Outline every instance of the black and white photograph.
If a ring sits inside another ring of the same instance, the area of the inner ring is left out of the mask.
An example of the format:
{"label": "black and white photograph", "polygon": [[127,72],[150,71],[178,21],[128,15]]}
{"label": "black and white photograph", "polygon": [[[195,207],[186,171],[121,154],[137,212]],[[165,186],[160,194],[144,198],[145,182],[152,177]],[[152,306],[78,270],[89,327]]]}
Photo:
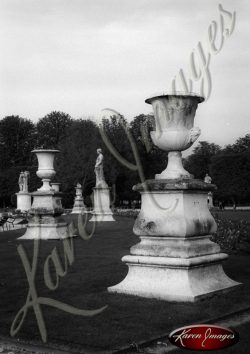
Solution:
{"label": "black and white photograph", "polygon": [[250,94],[250,3],[245,0],[0,0],[0,334],[0,354],[114,354],[221,353],[249,353],[250,341],[250,119],[248,109]]}

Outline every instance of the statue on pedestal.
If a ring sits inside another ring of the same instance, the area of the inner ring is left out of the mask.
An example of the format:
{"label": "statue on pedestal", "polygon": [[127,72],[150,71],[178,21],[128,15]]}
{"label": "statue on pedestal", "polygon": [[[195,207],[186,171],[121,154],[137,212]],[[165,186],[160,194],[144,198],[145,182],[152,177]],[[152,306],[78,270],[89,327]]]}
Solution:
{"label": "statue on pedestal", "polygon": [[28,185],[29,175],[30,175],[29,171],[21,171],[21,173],[20,173],[18,182],[19,186],[20,192],[28,192]]}
{"label": "statue on pedestal", "polygon": [[103,162],[104,158],[102,153],[102,149],[98,148],[100,149],[97,149],[97,155],[98,155],[96,160],[95,169],[94,169],[96,176],[96,187],[99,188],[106,188],[108,187],[106,182],[105,181],[103,170]]}
{"label": "statue on pedestal", "polygon": [[18,182],[19,186],[19,191],[24,191],[24,182],[25,176],[24,178],[24,173],[22,170],[19,176]]}
{"label": "statue on pedestal", "polygon": [[24,180],[23,187],[23,191],[28,192],[28,183],[30,174],[29,171],[24,171],[23,174],[23,182]]}
{"label": "statue on pedestal", "polygon": [[96,185],[93,189],[94,193],[94,208],[92,212],[93,215],[90,221],[95,222],[114,221],[113,214],[110,208],[110,189],[107,184],[104,177],[103,168],[103,162],[104,158],[101,149],[97,149],[97,157],[94,171],[96,176]]}
{"label": "statue on pedestal", "polygon": [[28,171],[21,171],[19,177],[18,181],[19,187],[19,191],[20,192],[16,193],[17,197],[17,209],[23,212],[28,211],[31,207],[31,196],[29,192],[28,191],[28,183],[29,175],[30,175]]}

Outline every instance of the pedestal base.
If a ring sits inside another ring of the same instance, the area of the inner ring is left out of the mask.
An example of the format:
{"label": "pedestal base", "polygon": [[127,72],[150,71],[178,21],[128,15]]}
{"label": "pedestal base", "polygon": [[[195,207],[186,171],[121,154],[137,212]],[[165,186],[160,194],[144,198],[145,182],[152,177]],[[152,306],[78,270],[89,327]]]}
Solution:
{"label": "pedestal base", "polygon": [[89,221],[92,222],[100,222],[115,221],[115,218],[114,220],[112,212],[111,214],[97,214],[95,212]]}
{"label": "pedestal base", "polygon": [[86,208],[83,201],[83,198],[79,199],[75,199],[74,205],[72,210],[71,214],[81,214],[85,212],[86,212]]}
{"label": "pedestal base", "polygon": [[33,202],[32,206],[29,211],[29,221],[27,227],[26,233],[18,239],[24,240],[37,239],[43,240],[56,239],[62,239],[74,236],[70,235],[68,230],[67,223],[60,219],[60,217],[64,211],[62,207],[61,200],[61,193],[51,190],[47,191],[37,191],[32,193],[33,198]]}
{"label": "pedestal base", "polygon": [[80,214],[87,213],[86,208],[84,207],[74,207],[72,210],[71,214]]}
{"label": "pedestal base", "polygon": [[93,214],[92,218],[88,221],[94,222],[98,222],[115,221],[113,217],[113,214],[110,208],[110,189],[108,188],[101,188],[95,187],[94,189],[93,187],[94,193],[94,209],[92,213]]}
{"label": "pedestal base", "polygon": [[184,302],[194,302],[203,298],[206,298],[216,293],[228,290],[240,284],[232,280],[226,276],[220,263],[227,258],[226,254],[220,253],[215,255],[211,255],[189,258],[154,257],[140,256],[126,256],[121,259],[129,266],[129,271],[125,279],[119,284],[108,288],[109,292],[129,294],[148,298],[152,298],[169,301]]}
{"label": "pedestal base", "polygon": [[17,200],[17,210],[20,210],[21,212],[25,212],[29,210],[31,207],[31,197],[30,193],[26,192],[19,191],[21,192],[17,193],[16,192]]}
{"label": "pedestal base", "polygon": [[129,271],[125,279],[119,284],[109,288],[109,291],[171,301],[178,301],[193,302],[201,298],[208,297],[215,293],[223,292],[239,285],[225,274],[222,267],[222,263],[228,256],[220,251],[220,246],[210,240],[211,234],[216,232],[216,224],[207,206],[207,198],[208,188],[214,189],[214,185],[208,185],[201,180],[152,180],[137,186],[133,189],[140,191],[142,198],[141,210],[136,220],[133,230],[136,235],[140,236],[140,242],[130,249],[130,255],[121,258],[129,267]]}
{"label": "pedestal base", "polygon": [[74,236],[75,235],[69,235],[68,229],[67,227],[67,223],[45,224],[33,223],[29,223],[27,227],[26,233],[22,236],[17,239],[25,240],[38,239],[42,240],[57,239],[63,239]]}

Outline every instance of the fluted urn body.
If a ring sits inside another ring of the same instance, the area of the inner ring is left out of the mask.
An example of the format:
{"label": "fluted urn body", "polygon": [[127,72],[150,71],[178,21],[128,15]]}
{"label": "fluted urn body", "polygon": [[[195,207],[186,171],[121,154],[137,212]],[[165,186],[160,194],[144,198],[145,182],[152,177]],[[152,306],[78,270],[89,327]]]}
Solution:
{"label": "fluted urn body", "polygon": [[39,190],[43,191],[47,191],[51,189],[50,182],[50,180],[54,177],[56,173],[54,169],[54,161],[55,155],[60,151],[58,150],[52,150],[40,149],[38,150],[33,150],[32,152],[36,154],[38,161],[38,170],[36,173],[38,177],[42,179],[43,183],[43,185]]}
{"label": "fluted urn body", "polygon": [[156,175],[157,180],[158,179],[190,178],[192,176],[182,167],[182,161],[181,152],[189,148],[196,141],[200,134],[200,130],[198,127],[194,127],[194,118],[198,104],[204,101],[203,97],[193,94],[175,93],[177,94],[165,94],[154,96],[149,98],[144,102],[151,104],[153,108],[155,120],[155,131],[150,132],[153,143],[161,149],[169,152],[168,157],[168,166],[160,175]]}

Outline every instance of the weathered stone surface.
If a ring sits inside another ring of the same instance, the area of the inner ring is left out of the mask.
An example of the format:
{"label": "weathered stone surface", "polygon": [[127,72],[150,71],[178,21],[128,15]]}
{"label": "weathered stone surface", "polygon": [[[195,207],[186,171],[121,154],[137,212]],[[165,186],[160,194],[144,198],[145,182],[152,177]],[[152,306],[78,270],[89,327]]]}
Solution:
{"label": "weathered stone surface", "polygon": [[29,210],[31,207],[31,194],[27,192],[18,192],[17,194],[16,192],[17,200],[17,209],[21,211],[21,212],[25,212]]}
{"label": "weathered stone surface", "polygon": [[89,221],[94,222],[115,221],[113,217],[113,214],[110,208],[110,188],[99,188],[95,187],[94,189],[93,187],[94,195],[94,209],[92,213],[93,215]]}
{"label": "weathered stone surface", "polygon": [[187,302],[194,302],[205,297],[208,297],[218,292],[226,291],[240,284],[225,276],[221,263],[228,255],[221,253],[211,255],[206,255],[198,257],[185,258],[169,257],[129,256],[124,256],[121,260],[129,266],[129,271],[125,279],[119,284],[108,289],[111,292],[122,293],[140,296],[148,298],[153,298],[170,301]]}
{"label": "weathered stone surface", "polygon": [[140,236],[140,242],[131,248],[130,255],[122,257],[122,261],[128,265],[129,271],[125,279],[119,284],[109,288],[109,292],[117,292],[172,301],[183,301],[192,302],[215,293],[229,289],[240,284],[227,277],[223,270],[221,262],[227,258],[226,254],[221,253],[219,245],[210,240],[210,235],[216,231],[216,224],[208,208],[207,201],[207,190],[208,184],[197,180],[182,181],[178,180],[170,181],[151,180],[145,182],[150,189],[146,192],[141,184],[137,185],[142,197],[141,210],[135,222],[133,232]]}
{"label": "weathered stone surface", "polygon": [[72,237],[75,235],[70,235],[67,227],[67,223],[59,222],[58,221],[54,219],[47,223],[45,222],[47,218],[42,218],[44,219],[40,219],[41,223],[35,223],[29,222],[26,232],[23,236],[22,236],[18,238],[22,240],[37,239],[41,240],[58,239],[62,239],[70,237]]}
{"label": "weathered stone surface", "polygon": [[33,201],[32,206],[29,213],[33,215],[33,214],[44,215],[55,215],[53,216],[61,215],[64,211],[64,210],[61,203],[62,193],[60,192],[55,192],[51,190],[47,192],[45,191],[38,191],[31,193],[33,197]]}
{"label": "weathered stone surface", "polygon": [[203,191],[199,193],[197,190],[193,192],[189,190],[157,190],[159,191],[141,192],[141,210],[135,222],[133,230],[135,234],[141,236],[145,235],[160,236],[183,237],[188,237],[206,235],[216,232],[216,224],[212,216],[207,207],[207,193]]}
{"label": "weathered stone surface", "polygon": [[181,151],[189,148],[199,135],[199,128],[193,127],[194,116],[198,103],[202,102],[203,98],[193,94],[158,95],[145,101],[152,104],[154,111],[156,130],[150,134],[154,144],[168,152],[168,166],[160,175],[156,175],[154,180],[149,180],[137,185],[132,189],[141,193],[141,210],[135,222],[133,230],[135,234],[140,236],[140,242],[131,248],[131,254],[122,258],[129,268],[128,274],[121,283],[109,288],[109,291],[172,301],[185,301],[192,302],[204,297],[233,288],[240,284],[227,277],[222,268],[222,261],[226,259],[227,255],[220,252],[220,247],[210,240],[210,235],[216,231],[217,226],[208,208],[207,194],[217,188],[213,185],[193,178],[182,166]]}
{"label": "weathered stone surface", "polygon": [[160,174],[156,175],[156,179],[173,178],[192,178],[188,171],[183,168],[181,152],[189,148],[198,138],[201,132],[199,128],[194,126],[194,118],[198,104],[202,102],[204,98],[198,95],[188,93],[186,94],[163,94],[152,97],[146,100],[146,103],[152,104],[155,120],[155,131],[150,132],[153,143],[161,149],[168,152],[168,164],[166,169]]}

